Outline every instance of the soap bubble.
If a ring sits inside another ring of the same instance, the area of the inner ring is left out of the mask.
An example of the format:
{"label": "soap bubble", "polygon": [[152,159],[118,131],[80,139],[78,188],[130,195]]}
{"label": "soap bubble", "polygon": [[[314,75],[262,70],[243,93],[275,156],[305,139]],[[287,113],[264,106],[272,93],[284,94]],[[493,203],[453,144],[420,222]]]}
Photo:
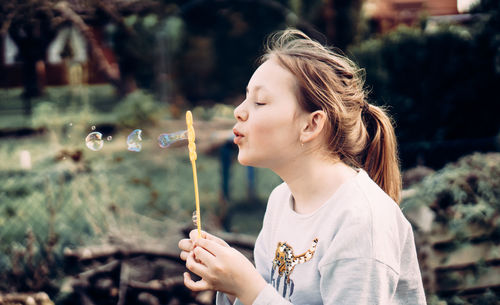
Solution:
{"label": "soap bubble", "polygon": [[195,210],[192,215],[192,220],[194,225],[197,226],[198,224],[197,217],[197,213]]}
{"label": "soap bubble", "polygon": [[93,132],[96,128],[96,126],[92,126],[91,129]]}
{"label": "soap bubble", "polygon": [[108,136],[106,139],[108,140],[106,141],[111,141],[112,140],[112,136]]}
{"label": "soap bubble", "polygon": [[90,132],[85,139],[86,145],[88,148],[94,151],[98,151],[98,150],[102,149],[103,145],[104,142],[102,138],[102,134],[99,132]]}
{"label": "soap bubble", "polygon": [[188,138],[188,134],[187,130],[183,130],[177,132],[166,134],[161,134],[158,138],[158,143],[161,148],[166,148],[173,144],[173,143],[177,142],[181,140],[184,140]]}
{"label": "soap bubble", "polygon": [[127,142],[128,148],[129,151],[133,151],[137,152],[141,151],[142,146],[141,142],[142,140],[141,136],[142,130],[138,129],[135,129],[135,130],[131,132],[127,138]]}

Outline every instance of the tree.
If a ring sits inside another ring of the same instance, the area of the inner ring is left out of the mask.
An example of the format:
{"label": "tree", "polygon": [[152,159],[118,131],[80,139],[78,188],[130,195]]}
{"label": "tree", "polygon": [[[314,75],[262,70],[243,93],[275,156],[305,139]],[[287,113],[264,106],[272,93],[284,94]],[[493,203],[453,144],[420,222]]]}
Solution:
{"label": "tree", "polygon": [[0,19],[4,20],[1,27],[1,37],[3,38],[8,32],[18,47],[20,56],[23,63],[23,82],[24,88],[23,97],[25,101],[25,110],[26,114],[30,114],[31,110],[30,99],[35,96],[38,96],[44,91],[37,77],[37,63],[43,62],[46,56],[46,51],[48,46],[55,35],[53,22],[54,18],[53,11],[50,7],[51,3],[45,3],[45,5],[38,5],[33,1],[13,1],[11,2],[3,2],[0,6]]}
{"label": "tree", "polygon": [[342,50],[346,50],[348,46],[356,42],[360,29],[362,0],[326,0],[322,1],[303,1],[305,18],[315,25],[321,32],[325,33],[328,44],[332,45]]}
{"label": "tree", "polygon": [[180,15],[184,21],[186,30],[186,36],[182,48],[184,52],[178,55],[175,69],[180,89],[190,101],[224,100],[242,94],[246,85],[255,67],[257,57],[262,53],[262,49],[266,36],[273,32],[290,26],[294,26],[313,36],[317,33],[313,26],[304,19],[297,15],[298,9],[293,9],[282,3],[288,1],[262,0],[191,0],[180,6]]}

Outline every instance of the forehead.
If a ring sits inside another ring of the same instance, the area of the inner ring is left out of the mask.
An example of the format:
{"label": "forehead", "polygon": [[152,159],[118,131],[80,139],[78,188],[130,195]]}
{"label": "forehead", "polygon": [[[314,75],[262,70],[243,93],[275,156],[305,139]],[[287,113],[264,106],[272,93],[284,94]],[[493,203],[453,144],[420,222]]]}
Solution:
{"label": "forehead", "polygon": [[252,76],[248,84],[247,92],[250,92],[259,90],[270,92],[274,92],[277,94],[282,94],[287,93],[294,94],[296,87],[296,81],[294,76],[291,72],[284,68],[274,59],[269,59],[259,66]]}

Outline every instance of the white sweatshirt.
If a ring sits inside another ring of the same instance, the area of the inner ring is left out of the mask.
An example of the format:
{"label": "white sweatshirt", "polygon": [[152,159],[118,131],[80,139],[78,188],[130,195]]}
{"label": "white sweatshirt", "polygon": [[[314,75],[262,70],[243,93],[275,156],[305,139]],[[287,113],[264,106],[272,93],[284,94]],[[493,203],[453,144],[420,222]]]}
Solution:
{"label": "white sweatshirt", "polygon": [[[253,305],[318,304],[346,305],[367,304],[394,305],[398,304],[419,305],[426,303],[416,252],[412,229],[399,207],[362,169],[356,176],[343,184],[328,201],[311,214],[297,214],[293,209],[293,198],[289,187],[284,183],[275,188],[269,198],[262,229],[257,239],[254,252],[256,268],[268,283],[255,300]],[[221,293],[217,294],[217,305],[229,304],[227,297]],[[234,304],[242,304],[237,299]]]}

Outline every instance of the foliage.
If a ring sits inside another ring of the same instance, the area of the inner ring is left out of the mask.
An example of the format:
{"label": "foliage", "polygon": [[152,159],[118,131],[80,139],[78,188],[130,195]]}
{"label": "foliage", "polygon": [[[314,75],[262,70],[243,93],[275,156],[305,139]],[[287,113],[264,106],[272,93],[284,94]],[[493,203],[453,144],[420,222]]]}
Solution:
{"label": "foliage", "polygon": [[120,72],[124,76],[129,76],[134,78],[137,83],[138,87],[145,89],[153,89],[155,85],[155,74],[167,71],[159,71],[158,60],[161,52],[167,51],[158,49],[158,32],[162,31],[166,26],[159,18],[157,14],[152,13],[147,15],[139,14],[132,14],[124,17],[122,26],[108,26],[107,29],[108,40],[113,48],[114,53],[117,57],[120,68]]}
{"label": "foliage", "polygon": [[118,123],[128,127],[151,125],[158,124],[160,112],[159,113],[160,108],[152,95],[138,89],[124,97],[115,107],[113,112],[117,117]]}
{"label": "foliage", "polygon": [[204,120],[210,120],[215,118],[222,119],[220,118],[230,119],[234,119],[234,111],[235,107],[223,104],[217,104],[209,107],[197,106],[193,108],[193,112],[194,116]]}
{"label": "foliage", "polygon": [[[170,132],[176,130],[161,130],[161,127],[148,125],[143,128],[143,150],[138,153],[126,151],[125,140],[131,129],[118,127],[115,121],[98,124],[96,131],[104,132],[100,126],[114,125],[113,140],[104,142],[104,147],[99,151],[87,150],[83,139],[89,131],[93,117],[75,118],[76,114],[58,110],[58,103],[48,100],[39,103],[34,114],[34,122],[47,130],[43,134],[29,137],[13,138],[4,138],[0,147],[0,237],[0,290],[31,291],[45,290],[54,298],[63,283],[65,263],[63,259],[64,249],[80,247],[90,243],[97,243],[109,233],[117,232],[145,237],[157,237],[167,234],[165,223],[172,222],[190,224],[193,208],[192,172],[185,147],[161,149],[156,145],[156,135],[160,132]],[[224,221],[220,217],[220,163],[217,158],[199,152],[197,164],[203,217],[208,224],[219,225]],[[232,166],[231,199],[226,208],[238,212],[237,204],[248,201],[246,194],[246,168],[236,164]],[[260,207],[279,180],[275,175],[266,170],[257,169],[257,197],[253,203]],[[253,221],[240,225],[230,221],[231,227],[242,232],[255,234],[262,216],[252,213]],[[28,151],[31,157],[32,169],[22,169],[20,162],[21,151]],[[134,102],[140,102],[144,96],[140,91]]]}
{"label": "foliage", "polygon": [[[181,94],[196,104],[202,100],[220,101],[244,93],[244,88],[255,66],[255,60],[261,53],[265,37],[272,32],[290,26],[299,27],[317,39],[324,32],[329,43],[344,49],[357,36],[362,1],[327,1],[277,0],[255,1],[184,1],[174,0],[152,1],[101,1],[77,4],[70,1],[62,5],[53,0],[27,1],[16,0],[0,5],[0,19],[5,19],[2,28],[8,30],[18,45],[23,61],[30,57],[24,66],[29,69],[23,72],[29,74],[29,83],[25,84],[25,93],[31,89],[30,97],[41,95],[43,88],[32,88],[40,85],[37,76],[35,62],[43,58],[51,41],[62,27],[70,25],[85,34],[93,65],[100,67],[98,72],[115,87],[120,96],[126,95],[137,88],[153,90],[160,95],[162,100]],[[118,65],[112,65],[101,56],[95,56],[103,52],[103,47],[111,48]],[[87,28],[94,28],[94,38],[89,40]],[[27,112],[31,112],[30,105],[26,103]]]}
{"label": "foliage", "polygon": [[[500,235],[500,205],[498,199],[500,195],[500,153],[492,153],[484,154],[476,153],[464,157],[454,163],[450,163],[442,169],[428,176],[421,182],[414,186],[415,194],[405,199],[401,204],[402,210],[408,215],[425,207],[430,208],[433,212],[433,222],[430,231],[416,230],[417,247],[419,251],[424,278],[427,278],[428,304],[471,304],[498,304],[491,301],[498,299],[494,292],[490,291],[471,294],[473,287],[492,285],[496,279],[488,281],[495,267],[488,251],[496,253]],[[461,263],[463,267],[457,267],[457,258],[461,256],[461,261],[465,258],[463,253],[468,253],[467,264]],[[483,245],[489,250],[484,252],[478,249]],[[435,279],[429,282],[429,278]]]}
{"label": "foliage", "polygon": [[101,217],[91,218],[88,212],[91,202],[78,200],[77,192],[86,192],[92,190],[86,188],[90,183],[83,184],[81,179],[66,184],[72,177],[63,171],[59,172],[55,171],[29,175],[21,171],[8,171],[2,172],[2,186],[0,190],[0,200],[1,204],[0,221],[2,225],[0,255],[0,290],[14,289],[24,291],[41,291],[54,292],[56,283],[51,281],[63,276],[61,268],[55,268],[63,265],[63,249],[84,243],[97,232],[102,232],[102,225],[106,223]]}
{"label": "foliage", "polygon": [[363,29],[366,25],[366,20],[363,20],[362,9],[363,1],[358,0],[344,1],[334,1],[328,0],[322,2],[322,5],[317,5],[314,11],[310,12],[313,16],[312,23],[325,34],[329,44],[334,46],[342,50],[346,50],[348,46],[359,41],[359,40],[363,34]]}
{"label": "foliage", "polygon": [[428,176],[420,183],[415,186],[416,193],[402,202],[402,209],[411,209],[420,205],[429,205],[437,215],[436,221],[446,224],[448,228],[453,231],[456,237],[464,236],[465,227],[472,223],[487,228],[491,234],[497,231],[500,224],[496,221],[500,207],[498,200],[500,196],[500,154],[496,153],[481,154],[477,153],[464,157],[454,163],[449,164],[435,173]]}
{"label": "foliage", "polygon": [[185,38],[182,47],[184,51],[179,57],[175,64],[175,71],[178,78],[180,89],[189,100],[196,101],[209,99],[216,100],[222,100],[226,97],[242,93],[255,67],[255,61],[261,50],[264,39],[268,33],[285,27],[288,10],[283,6],[275,3],[239,1],[227,2],[200,1],[194,5],[184,10],[182,16],[185,21]]}
{"label": "foliage", "polygon": [[184,26],[182,48],[185,52],[175,56],[174,72],[178,82],[178,90],[191,101],[197,103],[209,100],[221,101],[229,97],[242,94],[250,76],[256,67],[256,59],[262,54],[264,41],[270,33],[289,27],[297,27],[312,37],[344,49],[357,38],[361,21],[361,1],[328,1],[275,0],[271,1],[192,1],[180,8]]}
{"label": "foliage", "polygon": [[494,61],[493,62],[496,74],[500,74],[500,37],[498,34],[500,30],[500,2],[493,0],[480,0],[472,9],[472,13],[476,13],[483,17],[474,26],[475,30],[478,34],[478,43],[489,47],[490,54],[487,55],[493,56]]}
{"label": "foliage", "polygon": [[114,93],[113,87],[109,85],[87,85],[83,86],[47,87],[43,96],[31,99],[34,114],[32,118],[25,118],[19,108],[20,100],[21,88],[4,89],[0,90],[0,99],[2,100],[0,128],[4,130],[12,130],[30,127],[36,129],[40,127],[60,121],[59,125],[64,121],[68,123],[92,118],[93,123],[98,123],[103,120],[109,120],[109,111],[113,109],[118,100]]}
{"label": "foliage", "polygon": [[[44,91],[37,79],[36,62],[46,58],[47,48],[54,37],[56,33],[54,23],[54,13],[52,9],[54,5],[53,1],[47,0],[43,1],[4,1],[0,2],[0,16],[1,24],[0,35],[3,40],[4,34],[9,33],[11,38],[15,41],[19,51],[19,56],[23,63],[23,84],[24,86],[23,97],[28,99],[39,95]],[[32,110],[26,107],[25,111],[28,113]]]}
{"label": "foliage", "polygon": [[[435,143],[445,142],[457,146],[449,151],[448,159],[439,159],[439,153],[430,152],[427,156],[426,165],[439,168],[453,157],[463,155],[485,146],[494,150],[492,138],[500,131],[500,124],[493,109],[497,85],[500,81],[500,73],[494,68],[498,49],[497,38],[498,25],[484,25],[480,18],[469,26],[445,25],[432,30],[403,27],[380,37],[368,40],[350,49],[354,58],[366,72],[366,84],[371,93],[370,99],[379,104],[388,105],[397,126],[396,131],[403,150],[403,166],[408,167],[416,160],[409,160],[415,150],[425,151],[437,147]],[[465,139],[483,139],[490,138],[489,144],[459,142]]]}

